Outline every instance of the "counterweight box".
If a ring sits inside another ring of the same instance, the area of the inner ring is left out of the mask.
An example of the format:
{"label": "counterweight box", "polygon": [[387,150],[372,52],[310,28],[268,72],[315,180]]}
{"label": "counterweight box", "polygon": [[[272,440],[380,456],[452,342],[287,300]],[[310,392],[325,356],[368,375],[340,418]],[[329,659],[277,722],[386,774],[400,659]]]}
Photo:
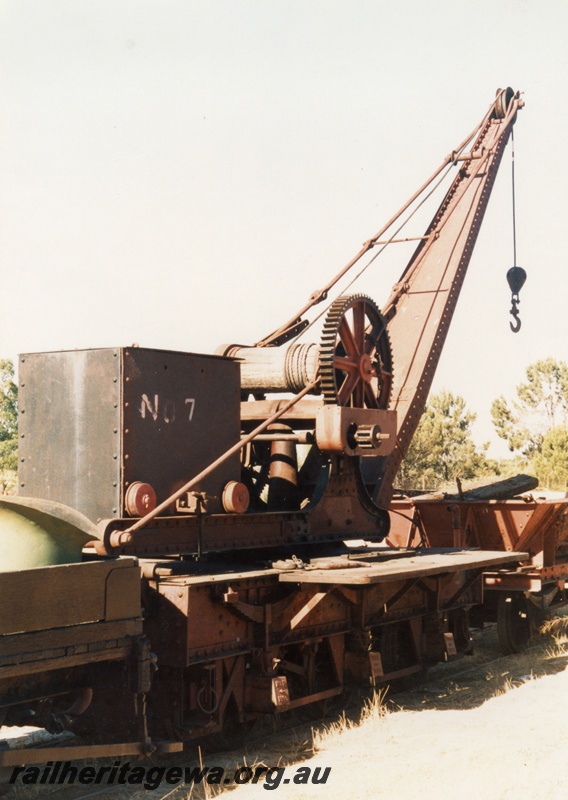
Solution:
{"label": "counterweight box", "polygon": [[[95,521],[126,515],[125,492],[134,481],[152,484],[159,504],[240,439],[240,379],[238,363],[219,357],[131,347],[25,354],[19,358],[19,495],[55,500],[71,506]],[[194,489],[208,494],[207,512],[222,512],[222,489],[230,480],[239,480],[239,454],[226,461]]]}

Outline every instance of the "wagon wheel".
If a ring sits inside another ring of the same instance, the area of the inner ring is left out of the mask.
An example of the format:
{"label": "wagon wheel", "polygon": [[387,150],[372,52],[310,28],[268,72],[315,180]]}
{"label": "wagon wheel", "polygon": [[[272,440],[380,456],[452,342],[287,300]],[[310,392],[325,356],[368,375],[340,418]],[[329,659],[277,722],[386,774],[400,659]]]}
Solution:
{"label": "wagon wheel", "polygon": [[[417,654],[411,627],[409,621],[400,621],[378,626],[378,644],[384,672],[386,674],[406,669],[416,668],[416,673],[423,673],[425,669]],[[416,680],[416,674],[409,678],[400,678],[391,683],[395,689],[405,688],[409,681]]]}
{"label": "wagon wheel", "polygon": [[[292,701],[311,695],[316,695],[329,689],[337,689],[341,687],[342,679],[334,671],[329,639],[324,638],[318,645],[310,644],[301,644],[284,647],[281,652],[281,663],[282,671],[286,676]],[[300,707],[298,714],[301,719],[312,721],[321,719],[327,714],[330,698],[313,701]]]}
{"label": "wagon wheel", "polygon": [[518,592],[499,596],[497,611],[497,628],[499,641],[502,652],[507,655],[522,652],[531,637],[531,624],[527,602],[523,594]]}
{"label": "wagon wheel", "polygon": [[231,699],[223,716],[222,729],[216,733],[209,735],[202,741],[206,751],[211,753],[231,750],[245,745],[247,739],[252,733],[256,725],[257,719],[247,720],[240,720],[240,718],[233,699]]}
{"label": "wagon wheel", "polygon": [[385,409],[388,405],[392,384],[392,354],[385,321],[373,300],[364,294],[340,297],[332,304],[324,322],[320,351],[320,380],[325,403],[358,408]]}

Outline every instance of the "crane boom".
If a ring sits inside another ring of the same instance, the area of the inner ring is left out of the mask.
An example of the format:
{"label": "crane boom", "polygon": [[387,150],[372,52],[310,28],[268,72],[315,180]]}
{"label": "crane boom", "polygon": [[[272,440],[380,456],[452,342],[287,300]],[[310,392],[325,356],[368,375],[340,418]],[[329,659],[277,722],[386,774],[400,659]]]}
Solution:
{"label": "crane boom", "polygon": [[390,455],[376,461],[380,471],[374,476],[378,484],[374,501],[381,507],[388,507],[394,479],[420,421],[488,203],[500,162],[519,109],[523,104],[519,94],[510,89],[501,90],[482,123],[470,153],[452,156],[463,164],[411,259],[383,309],[392,348],[395,368],[390,406],[397,414],[396,446]]}

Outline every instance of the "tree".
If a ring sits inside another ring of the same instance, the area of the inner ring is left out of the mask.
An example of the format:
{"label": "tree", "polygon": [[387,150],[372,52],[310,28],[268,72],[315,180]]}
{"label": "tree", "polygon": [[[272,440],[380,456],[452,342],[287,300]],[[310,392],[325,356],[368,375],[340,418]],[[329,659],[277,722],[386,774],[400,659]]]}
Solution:
{"label": "tree", "polygon": [[532,465],[540,484],[546,488],[567,491],[568,487],[568,426],[557,426],[552,428],[544,435],[540,452],[535,455]]}
{"label": "tree", "polygon": [[535,362],[526,369],[526,382],[518,385],[516,391],[517,397],[510,405],[502,395],[494,401],[491,408],[491,414],[494,426],[499,436],[507,441],[510,451],[519,451],[528,457],[540,451],[546,431],[558,425],[566,425],[568,418],[568,363],[550,358]]}
{"label": "tree", "polygon": [[418,489],[434,489],[453,482],[458,478],[462,480],[470,480],[484,475],[498,473],[496,465],[488,460],[485,455],[488,445],[484,446],[481,451],[477,449],[471,437],[471,427],[476,417],[475,413],[467,410],[465,400],[447,391],[442,391],[432,397],[427,404],[422,418],[397,476],[397,486],[403,490]]}
{"label": "tree", "polygon": [[18,418],[17,386],[14,382],[14,367],[12,361],[0,359],[0,470],[17,470]]}

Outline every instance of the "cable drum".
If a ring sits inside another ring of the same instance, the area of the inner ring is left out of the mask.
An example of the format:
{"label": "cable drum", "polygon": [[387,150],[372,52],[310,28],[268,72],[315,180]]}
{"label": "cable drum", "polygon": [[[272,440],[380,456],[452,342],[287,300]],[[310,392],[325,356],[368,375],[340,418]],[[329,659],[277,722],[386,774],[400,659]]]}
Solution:
{"label": "cable drum", "polygon": [[317,374],[319,357],[319,346],[313,343],[298,343],[285,347],[244,347],[236,345],[226,346],[222,351],[222,355],[234,358],[240,362],[241,370],[241,389],[250,392],[289,392],[298,393],[315,380]]}
{"label": "cable drum", "polygon": [[293,345],[286,350],[285,367],[285,380],[289,390],[296,393],[300,391],[308,384],[314,380],[316,376],[319,357],[319,347],[315,344],[303,344],[299,343]]}

